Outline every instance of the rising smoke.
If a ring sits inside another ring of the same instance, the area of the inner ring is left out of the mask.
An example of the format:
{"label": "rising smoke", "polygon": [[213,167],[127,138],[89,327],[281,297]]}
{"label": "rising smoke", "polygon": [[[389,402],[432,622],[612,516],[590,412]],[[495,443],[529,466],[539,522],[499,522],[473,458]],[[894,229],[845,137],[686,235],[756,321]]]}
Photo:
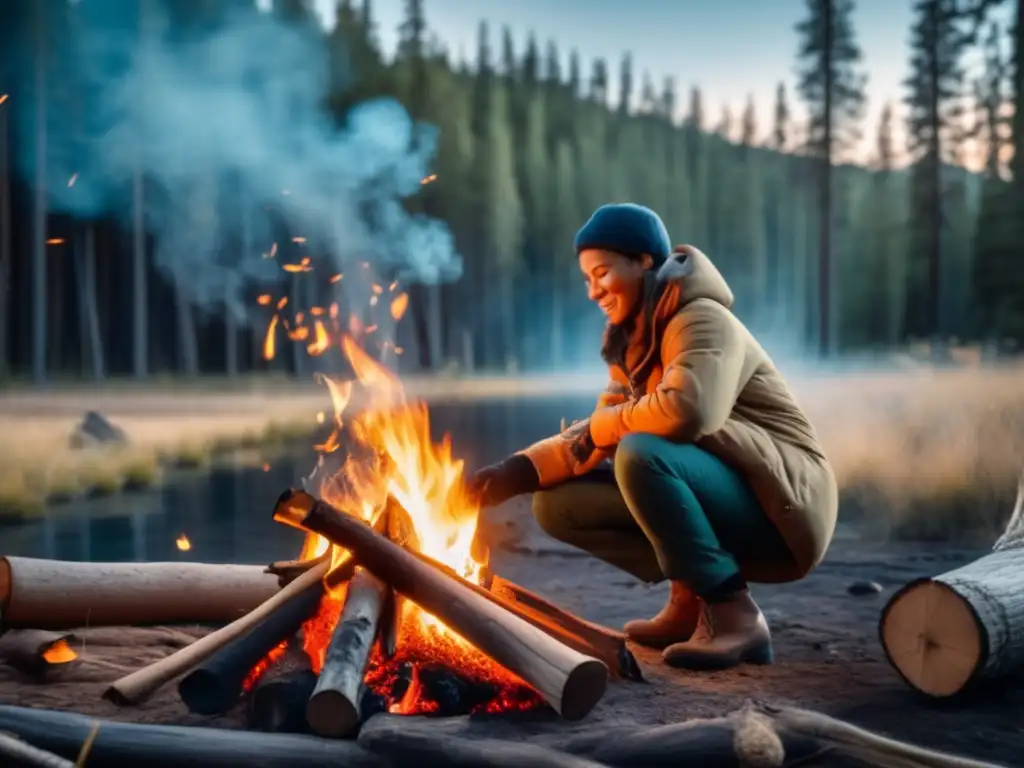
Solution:
{"label": "rising smoke", "polygon": [[[123,0],[82,0],[74,4],[66,41],[50,33],[51,77],[48,85],[47,172],[51,209],[82,216],[115,215],[130,223],[132,174],[139,168],[146,178],[146,229],[153,240],[157,262],[185,295],[201,306],[226,301],[238,309],[242,285],[279,276],[275,263],[263,257],[273,239],[268,208],[321,253],[326,250],[340,271],[355,259],[423,283],[457,278],[462,267],[445,223],[404,212],[401,199],[420,190],[436,146],[436,130],[413,123],[401,105],[392,100],[377,100],[357,106],[341,129],[323,106],[330,64],[321,32],[285,23],[268,13],[242,13],[215,28],[179,35],[171,28],[164,3],[144,0],[141,24]],[[19,112],[21,134],[29,139],[37,133],[32,105]],[[30,141],[19,169],[30,177],[35,167]],[[220,247],[223,233],[252,245],[247,249]],[[30,74],[34,54],[26,40],[24,73]]]}

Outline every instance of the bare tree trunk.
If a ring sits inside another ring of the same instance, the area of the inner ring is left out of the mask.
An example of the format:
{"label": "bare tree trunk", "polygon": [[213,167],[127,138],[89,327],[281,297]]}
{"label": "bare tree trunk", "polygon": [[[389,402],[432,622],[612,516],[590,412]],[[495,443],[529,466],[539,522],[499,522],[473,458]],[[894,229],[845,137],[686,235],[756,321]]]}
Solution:
{"label": "bare tree trunk", "polygon": [[95,241],[95,226],[89,224],[84,235],[84,242],[75,243],[75,262],[78,274],[79,292],[81,355],[83,365],[88,364],[93,379],[98,382],[104,381],[105,375],[102,341],[96,296]]}
{"label": "bare tree trunk", "polygon": [[819,261],[818,280],[819,302],[819,353],[822,358],[827,358],[831,350],[830,332],[832,311],[830,304],[831,272],[832,208],[833,119],[833,100],[834,94],[833,71],[834,38],[833,19],[834,10],[833,1],[824,2],[824,37],[825,67],[823,88],[824,104],[824,131],[821,163],[819,239]]}
{"label": "bare tree trunk", "polygon": [[9,298],[11,244],[10,171],[8,164],[8,126],[7,107],[0,103],[0,381],[10,374],[8,354]]}
{"label": "bare tree trunk", "polygon": [[231,296],[225,298],[224,307],[225,349],[225,371],[228,377],[232,379],[238,377],[238,326]]}
{"label": "bare tree trunk", "polygon": [[564,363],[564,330],[565,324],[563,298],[561,287],[554,280],[551,292],[551,340],[550,355],[552,368],[557,368]]}
{"label": "bare tree trunk", "polygon": [[36,55],[35,70],[36,100],[36,133],[35,202],[33,216],[33,235],[32,305],[33,323],[31,371],[33,383],[40,384],[46,381],[47,301],[47,209],[46,168],[47,152],[46,57],[47,53],[45,3],[36,3]]}
{"label": "bare tree trunk", "polygon": [[512,278],[501,274],[500,279],[501,319],[500,317],[505,373],[516,373],[519,367],[517,338],[516,337],[516,315],[515,311]]}
{"label": "bare tree trunk", "polygon": [[443,310],[442,285],[440,282],[426,286],[427,298],[427,314],[430,360],[435,371],[444,366],[445,360],[443,337]]}
{"label": "bare tree trunk", "polygon": [[178,324],[179,351],[181,370],[187,377],[195,377],[199,374],[198,353],[198,348],[195,323],[192,304],[179,285],[176,291],[176,312]]}
{"label": "bare tree trunk", "polygon": [[[133,228],[133,262],[132,273],[133,325],[132,330],[133,348],[133,373],[135,378],[142,379],[148,377],[148,298],[147,294],[148,282],[146,252],[146,238],[144,212],[144,178],[141,160],[141,137],[135,136],[136,142],[132,186]],[[137,45],[140,49],[146,37],[147,11],[148,0],[142,0],[139,4],[138,35]]]}

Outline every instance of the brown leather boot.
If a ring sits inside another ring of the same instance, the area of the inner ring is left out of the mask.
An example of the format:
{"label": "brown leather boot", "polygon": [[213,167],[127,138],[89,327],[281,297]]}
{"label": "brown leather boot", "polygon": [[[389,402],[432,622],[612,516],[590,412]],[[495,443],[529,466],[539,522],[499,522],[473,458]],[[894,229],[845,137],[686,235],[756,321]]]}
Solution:
{"label": "brown leather boot", "polygon": [[667,604],[654,618],[646,620],[635,620],[625,623],[624,632],[630,640],[649,647],[661,649],[673,643],[680,643],[690,638],[697,626],[700,609],[700,601],[687,585],[678,581],[671,581],[670,586],[670,595]]}
{"label": "brown leather boot", "polygon": [[703,604],[698,625],[689,641],[669,645],[663,652],[663,658],[671,666],[697,670],[724,669],[744,663],[759,664],[770,664],[774,660],[769,629],[766,620],[747,590],[743,590],[726,601],[712,604]]}

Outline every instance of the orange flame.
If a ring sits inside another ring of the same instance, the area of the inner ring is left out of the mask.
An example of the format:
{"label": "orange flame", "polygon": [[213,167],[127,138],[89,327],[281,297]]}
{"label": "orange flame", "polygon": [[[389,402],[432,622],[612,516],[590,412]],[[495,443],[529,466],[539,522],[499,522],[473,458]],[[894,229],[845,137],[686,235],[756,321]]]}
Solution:
{"label": "orange flame", "polygon": [[51,238],[46,240],[46,245],[59,245],[65,242],[63,238]]}
{"label": "orange flame", "polygon": [[271,303],[272,297],[268,294],[262,294],[257,299],[257,303],[262,306],[267,306]]}
{"label": "orange flame", "polygon": [[176,540],[176,546],[179,551],[187,551],[191,550],[192,546],[190,541],[187,536],[182,532]]}
{"label": "orange flame", "polygon": [[68,663],[78,658],[77,652],[70,646],[66,640],[60,639],[55,642],[46,649],[42,654],[42,658],[46,663],[55,665]]}
{"label": "orange flame", "polygon": [[0,94],[0,105],[7,101],[8,97],[8,94],[4,93],[5,94]]}
{"label": "orange flame", "polygon": [[263,347],[263,356],[265,360],[271,360],[275,357],[276,351],[276,332],[279,319],[276,313],[271,319],[267,329]]}
{"label": "orange flame", "polygon": [[317,319],[314,325],[315,338],[307,347],[307,352],[313,356],[318,356],[324,353],[330,346],[330,338],[324,325],[321,320]]}
{"label": "orange flame", "polygon": [[421,185],[425,185],[434,182],[437,178],[437,174],[431,174],[421,180]]}
{"label": "orange flame", "polygon": [[308,272],[312,270],[310,263],[311,259],[309,257],[305,257],[297,264],[283,264],[282,269],[287,272],[292,273]]}
{"label": "orange flame", "polygon": [[408,294],[403,292],[393,299],[390,306],[390,311],[393,318],[396,321],[400,320],[405,313],[408,307],[409,299]]}
{"label": "orange flame", "polygon": [[334,275],[330,278],[330,283],[334,284],[342,280],[343,278],[343,273],[339,273]]}
{"label": "orange flame", "polygon": [[254,686],[268,669],[272,666],[287,652],[288,646],[288,640],[283,640],[276,646],[259,662],[249,671],[242,684],[243,691],[247,692],[251,691]]}

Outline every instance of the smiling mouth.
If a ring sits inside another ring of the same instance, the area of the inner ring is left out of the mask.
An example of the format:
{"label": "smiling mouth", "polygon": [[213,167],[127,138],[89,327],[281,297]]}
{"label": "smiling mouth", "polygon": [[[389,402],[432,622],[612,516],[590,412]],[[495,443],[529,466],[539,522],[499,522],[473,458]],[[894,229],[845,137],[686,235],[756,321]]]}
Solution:
{"label": "smiling mouth", "polygon": [[598,305],[603,312],[608,313],[614,308],[614,302],[602,302]]}

